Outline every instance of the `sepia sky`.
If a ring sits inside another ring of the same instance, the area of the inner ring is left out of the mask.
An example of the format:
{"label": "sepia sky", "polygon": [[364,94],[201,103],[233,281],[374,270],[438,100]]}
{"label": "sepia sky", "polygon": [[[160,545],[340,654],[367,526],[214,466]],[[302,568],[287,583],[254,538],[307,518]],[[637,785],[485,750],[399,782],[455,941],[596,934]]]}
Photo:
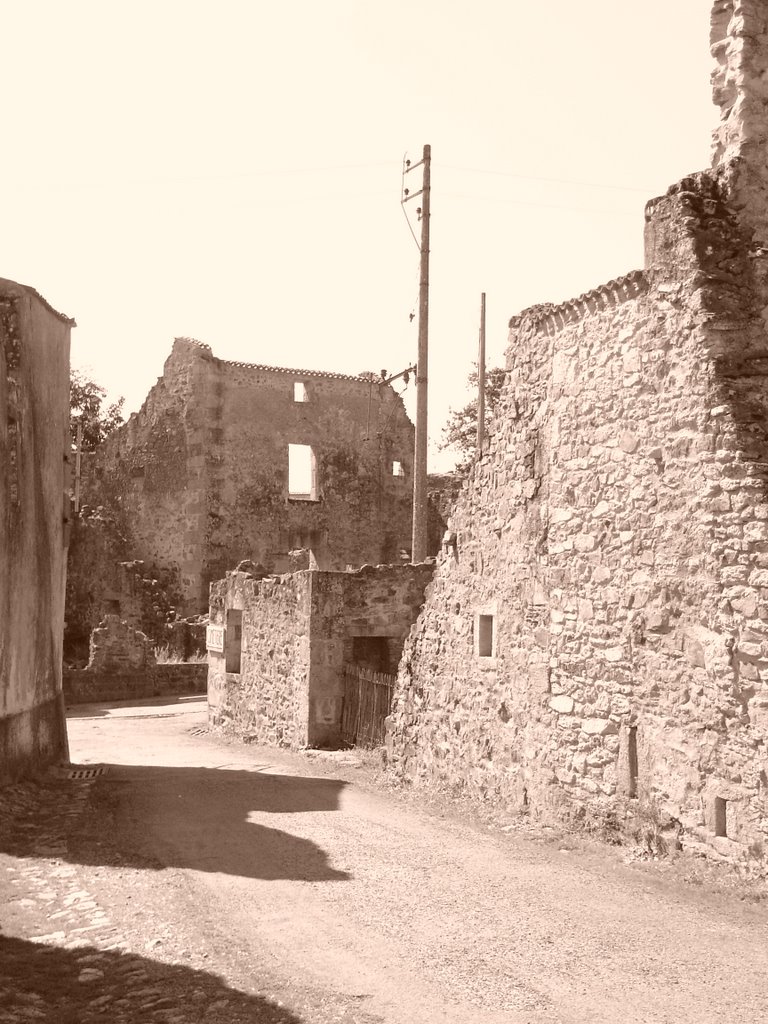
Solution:
{"label": "sepia sky", "polygon": [[[476,353],[481,291],[487,292],[489,364],[502,362],[508,318],[534,302],[561,301],[642,266],[643,204],[686,174],[708,166],[710,134],[717,116],[709,95],[708,0],[650,0],[634,5],[608,0],[524,0],[386,0],[296,0],[292,2],[167,0],[28,2],[4,9],[0,86],[4,98],[0,275],[34,286],[60,311],[77,318],[71,359],[135,411],[159,375],[175,335],[206,341],[220,358],[350,373],[401,370],[416,359],[419,254],[400,205],[402,157],[419,160],[425,142],[432,146],[430,358],[432,469],[451,463],[434,452],[449,409],[466,401],[465,379]],[[413,383],[403,396],[412,411]]]}

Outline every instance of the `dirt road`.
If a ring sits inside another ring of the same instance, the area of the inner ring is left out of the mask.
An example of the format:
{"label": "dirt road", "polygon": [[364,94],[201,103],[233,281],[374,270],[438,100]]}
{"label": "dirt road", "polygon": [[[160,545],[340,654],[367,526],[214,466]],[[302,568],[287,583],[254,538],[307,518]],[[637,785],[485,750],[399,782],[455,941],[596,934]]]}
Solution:
{"label": "dirt road", "polygon": [[90,794],[97,799],[83,838],[67,854],[99,908],[141,956],[175,965],[193,962],[223,978],[233,990],[266,996],[286,1009],[286,1020],[450,1024],[599,1024],[616,1021],[735,1024],[768,1021],[768,909],[682,886],[624,864],[612,850],[600,857],[561,845],[498,835],[424,814],[394,797],[349,782],[355,773],[327,759],[225,743],[204,734],[204,704],[190,699],[167,706],[72,709],[70,739],[72,762],[110,765]]}

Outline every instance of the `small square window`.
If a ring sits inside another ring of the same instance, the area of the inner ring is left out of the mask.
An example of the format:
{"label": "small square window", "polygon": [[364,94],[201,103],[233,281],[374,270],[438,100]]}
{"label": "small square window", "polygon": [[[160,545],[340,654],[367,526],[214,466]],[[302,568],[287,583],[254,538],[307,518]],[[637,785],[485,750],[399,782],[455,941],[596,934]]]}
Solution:
{"label": "small square window", "polygon": [[395,460],[392,464],[392,475],[395,477],[402,477],[405,475],[403,466],[400,461]]}
{"label": "small square window", "polygon": [[303,382],[294,382],[293,388],[294,390],[294,402],[299,403],[304,403],[308,402],[308,396],[306,384]]}

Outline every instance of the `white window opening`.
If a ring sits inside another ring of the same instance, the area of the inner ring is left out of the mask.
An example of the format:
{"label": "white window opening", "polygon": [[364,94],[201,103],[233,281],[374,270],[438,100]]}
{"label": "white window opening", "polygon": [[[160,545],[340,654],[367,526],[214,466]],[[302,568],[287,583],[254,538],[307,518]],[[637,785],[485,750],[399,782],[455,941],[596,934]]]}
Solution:
{"label": "white window opening", "polygon": [[310,445],[288,444],[289,463],[288,480],[289,498],[297,500],[317,500],[317,475],[315,454]]}
{"label": "white window opening", "polygon": [[303,382],[294,382],[293,388],[294,390],[294,402],[301,403],[308,402],[308,394],[306,384]]}
{"label": "white window opening", "polygon": [[394,477],[402,477],[405,475],[403,466],[400,461],[395,460],[392,464],[392,473]]}

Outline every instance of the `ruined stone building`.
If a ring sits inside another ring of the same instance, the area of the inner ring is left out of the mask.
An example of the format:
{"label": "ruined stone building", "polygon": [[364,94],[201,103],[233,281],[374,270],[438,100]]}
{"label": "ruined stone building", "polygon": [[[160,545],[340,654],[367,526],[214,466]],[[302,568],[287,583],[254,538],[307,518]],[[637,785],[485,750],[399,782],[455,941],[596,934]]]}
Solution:
{"label": "ruined stone building", "polygon": [[[84,477],[84,501],[92,506],[103,505],[116,515],[132,556],[161,574],[179,597],[179,610],[188,615],[208,610],[208,585],[247,558],[275,573],[312,566],[332,570],[361,565],[398,562],[410,547],[413,429],[397,392],[372,374],[357,376],[231,362],[215,358],[208,346],[186,339],[176,339],[162,375],[142,406],[95,454]],[[108,610],[121,614],[118,594]]]}
{"label": "ruined stone building", "polygon": [[67,753],[66,728],[62,698],[62,647],[69,483],[69,363],[71,320],[56,312],[31,288],[0,279],[0,784],[6,783],[39,766],[64,758]]}
{"label": "ruined stone building", "polygon": [[208,694],[210,724],[252,741],[297,747],[304,746],[340,747],[347,670],[361,668],[388,674],[395,674],[405,639],[424,600],[424,591],[433,571],[431,563],[415,565],[367,566],[352,572],[303,571],[258,580],[250,573],[232,572],[211,587]]}
{"label": "ruined stone building", "polygon": [[405,645],[389,741],[397,769],[403,776],[552,819],[604,820],[606,815],[629,814],[675,831],[683,845],[740,856],[768,839],[768,163],[768,5],[762,0],[717,0],[713,8],[714,100],[720,111],[712,168],[684,179],[646,206],[645,267],[563,304],[533,306],[510,320],[507,380],[493,430],[459,499],[423,612]]}

